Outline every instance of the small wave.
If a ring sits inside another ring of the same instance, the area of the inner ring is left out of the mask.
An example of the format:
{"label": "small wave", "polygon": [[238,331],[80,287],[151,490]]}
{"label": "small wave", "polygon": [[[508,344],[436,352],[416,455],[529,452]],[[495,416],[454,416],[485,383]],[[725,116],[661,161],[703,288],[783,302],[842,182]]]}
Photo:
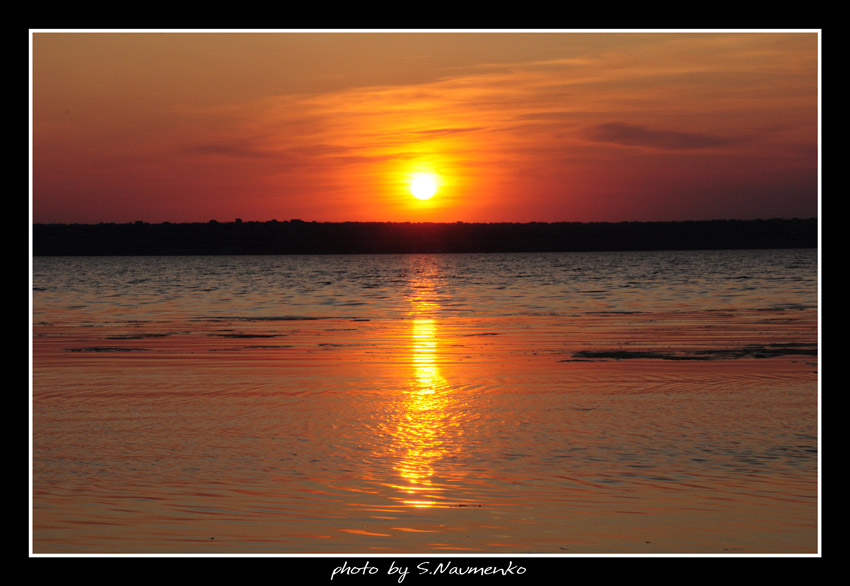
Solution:
{"label": "small wave", "polygon": [[106,339],[127,340],[134,340],[150,338],[155,338],[166,337],[172,334],[168,333],[143,333],[141,334],[123,334],[107,336]]}
{"label": "small wave", "polygon": [[231,333],[217,333],[208,335],[212,336],[230,338],[244,339],[265,338],[270,338],[279,337],[279,334],[253,334]]}
{"label": "small wave", "polygon": [[219,316],[205,316],[203,317],[195,318],[199,321],[310,321],[315,320],[330,319],[330,317],[314,316]]}
{"label": "small wave", "polygon": [[692,351],[680,350],[682,351],[665,352],[638,350],[604,350],[598,351],[586,350],[573,353],[573,359],[649,359],[672,360],[716,360],[748,358],[764,358],[799,355],[817,355],[817,344],[809,343],[778,343],[762,345],[749,345],[738,348],[720,349],[712,349]]}
{"label": "small wave", "polygon": [[95,353],[106,352],[129,352],[146,351],[149,349],[141,348],[113,347],[85,347],[81,348],[67,348],[64,350],[71,352],[91,352]]}

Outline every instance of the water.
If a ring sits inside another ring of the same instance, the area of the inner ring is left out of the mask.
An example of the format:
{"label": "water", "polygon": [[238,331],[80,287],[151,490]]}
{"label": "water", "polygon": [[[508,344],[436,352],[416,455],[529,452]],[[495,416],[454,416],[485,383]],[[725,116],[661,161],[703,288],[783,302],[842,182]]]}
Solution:
{"label": "water", "polygon": [[814,250],[447,255],[34,258],[33,271],[33,552],[91,553],[668,553],[801,553],[817,551],[818,402],[817,371],[817,256]]}

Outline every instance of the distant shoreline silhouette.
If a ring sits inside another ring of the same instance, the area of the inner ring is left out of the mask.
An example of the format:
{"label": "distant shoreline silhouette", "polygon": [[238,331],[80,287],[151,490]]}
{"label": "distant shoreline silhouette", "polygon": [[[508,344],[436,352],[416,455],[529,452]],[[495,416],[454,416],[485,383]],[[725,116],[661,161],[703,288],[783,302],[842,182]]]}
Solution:
{"label": "distant shoreline silhouette", "polygon": [[370,222],[323,222],[288,220],[187,223],[157,223],[33,224],[33,256],[62,256],[298,254],[465,253],[511,252],[545,252],[812,248],[818,247],[818,223],[812,219],[720,220],[660,222],[450,223]]}

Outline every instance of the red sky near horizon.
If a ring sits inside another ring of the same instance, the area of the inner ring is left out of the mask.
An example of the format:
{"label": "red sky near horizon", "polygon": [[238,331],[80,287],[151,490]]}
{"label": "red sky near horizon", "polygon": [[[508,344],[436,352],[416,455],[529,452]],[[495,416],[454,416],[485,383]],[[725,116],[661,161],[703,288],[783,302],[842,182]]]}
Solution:
{"label": "red sky near horizon", "polygon": [[[767,33],[429,33],[322,32],[318,33],[112,33],[32,32],[32,211],[34,223],[177,222],[255,220],[499,222],[628,221],[817,217],[819,197],[818,74],[819,35],[815,32]],[[438,191],[428,200],[415,199],[408,188],[413,173],[433,173]]]}

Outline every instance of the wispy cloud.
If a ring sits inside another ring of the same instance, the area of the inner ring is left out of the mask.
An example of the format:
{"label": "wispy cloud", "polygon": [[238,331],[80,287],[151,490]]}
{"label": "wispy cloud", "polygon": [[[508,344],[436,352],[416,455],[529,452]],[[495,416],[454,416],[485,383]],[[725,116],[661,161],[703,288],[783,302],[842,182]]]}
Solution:
{"label": "wispy cloud", "polygon": [[597,125],[591,128],[588,137],[592,140],[625,146],[666,150],[684,150],[703,149],[721,147],[736,144],[737,140],[709,134],[685,132],[670,130],[654,130],[641,125],[637,125],[620,122],[610,122]]}
{"label": "wispy cloud", "polygon": [[256,147],[236,144],[220,143],[217,144],[207,143],[187,146],[185,150],[190,153],[202,155],[211,155],[227,157],[244,158],[279,158],[279,153],[275,153],[267,150],[263,150]]}

